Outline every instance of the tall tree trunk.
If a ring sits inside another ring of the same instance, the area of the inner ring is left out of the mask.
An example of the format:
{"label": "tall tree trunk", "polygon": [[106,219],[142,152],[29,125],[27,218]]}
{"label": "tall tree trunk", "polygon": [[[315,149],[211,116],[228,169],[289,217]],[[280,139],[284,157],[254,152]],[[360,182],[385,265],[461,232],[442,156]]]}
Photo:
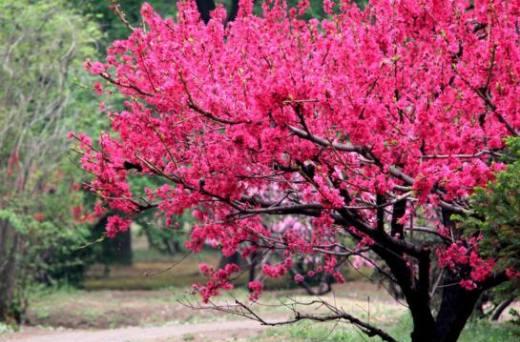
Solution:
{"label": "tall tree trunk", "polygon": [[[382,247],[374,246],[374,251],[386,262],[390,269],[403,293],[409,307],[413,322],[413,330],[411,334],[411,338],[413,342],[438,342],[434,339],[435,323],[431,311],[430,300],[427,289],[421,288],[416,282],[415,278],[407,264],[403,256],[392,252]],[[422,267],[428,268],[428,264]]]}
{"label": "tall tree trunk", "polygon": [[251,262],[249,267],[249,280],[250,282],[256,280],[256,268],[258,264],[259,258],[259,256],[257,252],[252,252],[251,256],[250,257]]}
{"label": "tall tree trunk", "polygon": [[457,278],[452,274],[448,273],[445,277],[441,305],[436,320],[435,335],[435,341],[442,342],[456,342],[460,335],[467,321],[472,313],[477,302],[482,292],[478,290],[469,291],[459,286],[457,282]]}
{"label": "tall tree trunk", "polygon": [[124,265],[131,265],[133,261],[132,242],[131,231],[129,228],[128,230],[120,233],[113,239],[112,244],[113,248],[116,250],[114,261],[116,263]]}
{"label": "tall tree trunk", "polygon": [[[133,261],[133,257],[131,235],[131,231],[129,228],[126,232],[121,232],[112,239],[105,239],[102,243],[102,252],[99,261],[107,266],[111,264],[116,264],[131,265]],[[92,230],[95,238],[97,239],[105,233],[105,228],[108,221],[108,217],[113,214],[113,212],[109,212],[100,218],[97,223],[93,226]]]}
{"label": "tall tree trunk", "polygon": [[228,264],[234,263],[233,264],[241,265],[244,262],[242,262],[240,254],[237,252],[236,252],[230,256],[222,256],[219,262],[218,268],[222,268]]}
{"label": "tall tree trunk", "polygon": [[0,252],[0,321],[16,321],[19,317],[19,312],[16,312],[14,305],[16,286],[17,274],[18,273],[17,260],[21,239],[19,235],[10,225],[8,220],[0,220],[0,226],[1,236],[2,236]]}

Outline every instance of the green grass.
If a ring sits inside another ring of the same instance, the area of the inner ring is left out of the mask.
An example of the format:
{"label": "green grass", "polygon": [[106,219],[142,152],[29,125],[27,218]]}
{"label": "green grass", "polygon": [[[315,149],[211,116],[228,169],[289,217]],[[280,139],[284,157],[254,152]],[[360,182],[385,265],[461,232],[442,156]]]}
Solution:
{"label": "green grass", "polygon": [[[473,319],[468,322],[459,339],[459,342],[511,342],[520,340],[520,326],[509,323],[491,323],[486,320],[479,320]],[[389,330],[390,334],[400,341],[410,341],[409,335],[412,328],[412,322],[410,316],[404,316],[396,326]]]}
{"label": "green grass", "polygon": [[[370,338],[351,325],[328,323],[301,322],[290,326],[270,329],[263,335],[255,338],[250,341],[276,341],[281,340],[295,342],[305,341],[306,342],[342,342],[347,341],[352,342],[375,341],[382,341],[378,338]],[[458,342],[515,342],[520,340],[520,326],[509,323],[494,324],[483,320],[475,320],[469,322],[465,328]],[[388,327],[381,327],[396,339],[397,341],[404,342],[410,341],[411,321],[409,317],[405,316],[395,325]]]}
{"label": "green grass", "polygon": [[[142,250],[134,252],[134,262],[132,266],[116,265],[111,266],[109,276],[103,276],[104,265],[97,265],[90,269],[83,284],[84,288],[88,290],[154,290],[172,287],[190,287],[195,283],[207,283],[207,278],[201,274],[198,267],[199,263],[206,263],[217,267],[221,255],[214,251],[204,251],[198,254],[167,256],[151,250]],[[267,279],[264,285],[265,289],[289,289],[297,286],[287,276],[275,279]],[[248,280],[248,270],[246,269],[232,280],[236,287],[246,287]]]}
{"label": "green grass", "polygon": [[520,326],[510,323],[494,324],[484,321],[480,322],[470,322],[466,327],[460,339],[461,342],[495,342],[518,341],[520,340]]}
{"label": "green grass", "polygon": [[15,331],[16,331],[16,327],[11,325],[5,324],[7,323],[0,322],[0,336],[3,334],[11,333]]}
{"label": "green grass", "polygon": [[110,272],[108,276],[103,276],[103,265],[98,265],[90,269],[83,284],[84,288],[88,290],[153,290],[171,287],[189,287],[194,283],[203,283],[205,279],[198,269],[198,265],[201,261],[215,266],[218,262],[218,257],[215,253],[208,251],[200,254],[168,256],[151,250],[134,251],[134,265],[128,266],[114,265],[110,267]]}
{"label": "green grass", "polygon": [[[307,322],[302,322],[285,328],[274,328],[269,330],[266,334],[268,339],[290,341],[320,342],[324,341],[331,342],[358,341],[364,341],[359,332],[353,329],[347,328],[344,325],[322,324]],[[265,340],[261,337],[255,339],[261,341]]]}

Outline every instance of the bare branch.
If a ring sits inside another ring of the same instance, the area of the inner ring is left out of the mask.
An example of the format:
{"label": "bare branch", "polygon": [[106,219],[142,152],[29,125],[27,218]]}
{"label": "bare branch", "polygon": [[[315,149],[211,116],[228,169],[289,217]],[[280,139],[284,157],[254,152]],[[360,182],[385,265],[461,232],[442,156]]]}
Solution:
{"label": "bare branch", "polygon": [[[370,337],[379,336],[383,341],[392,342],[398,342],[393,337],[381,329],[361,320],[358,318],[351,315],[331,304],[321,300],[317,300],[306,303],[301,303],[295,302],[289,307],[293,311],[294,317],[283,321],[269,321],[263,318],[247,305],[238,300],[235,300],[237,310],[230,306],[220,306],[213,304],[210,308],[216,310],[238,315],[255,320],[266,326],[279,326],[292,324],[303,320],[307,320],[323,322],[332,321],[343,320],[357,327],[365,334]],[[297,305],[312,305],[328,309],[330,313],[321,315],[304,313],[297,311],[295,307]]]}
{"label": "bare branch", "polygon": [[126,18],[126,14],[125,13],[122,9],[120,4],[118,0],[111,0],[109,1],[113,4],[109,7],[117,16],[120,20],[129,30],[134,31],[135,29],[129,22]]}

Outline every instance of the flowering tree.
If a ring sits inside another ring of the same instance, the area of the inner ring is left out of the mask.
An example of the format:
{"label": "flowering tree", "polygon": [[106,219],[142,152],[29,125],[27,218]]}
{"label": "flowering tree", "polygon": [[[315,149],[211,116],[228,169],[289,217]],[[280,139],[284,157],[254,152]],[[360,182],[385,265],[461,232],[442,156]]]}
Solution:
{"label": "flowering tree", "polygon": [[[370,263],[387,267],[386,277],[400,288],[413,317],[412,341],[456,341],[480,294],[516,275],[516,270],[496,267],[498,255],[484,259],[479,253],[479,233],[464,237],[452,215],[475,216],[466,200],[475,186],[485,186],[504,165],[497,161],[507,136],[517,136],[520,127],[519,98],[520,55],[518,25],[519,3],[504,1],[372,1],[363,11],[348,1],[324,1],[325,20],[301,20],[309,1],[301,1],[296,8],[288,9],[284,1],[265,1],[262,16],[252,15],[252,1],[240,1],[236,19],[229,24],[224,9],[217,6],[207,24],[201,21],[195,2],[180,2],[177,20],[160,18],[148,4],[143,5],[142,14],[146,27],[135,29],[128,39],[113,42],[105,62],[86,62],[87,69],[115,87],[126,99],[124,111],[109,114],[114,134],[102,134],[95,146],[87,136],[78,137],[84,152],[83,167],[95,176],[90,185],[105,201],[106,205],[124,214],[109,220],[109,234],[128,229],[130,216],[145,209],[158,207],[167,218],[190,209],[197,221],[187,246],[198,252],[206,241],[212,241],[225,255],[259,253],[282,249],[284,258],[280,263],[262,266],[265,276],[280,277],[291,269],[294,256],[322,256],[321,269],[343,282],[337,261],[370,250]],[[231,286],[228,278],[240,268],[232,264],[218,270],[202,266],[210,281],[197,287],[205,301]],[[294,319],[345,319],[370,335],[389,341],[395,340],[384,331],[329,305],[331,312],[326,317],[300,313]],[[310,221],[313,230],[285,229],[281,235],[265,227],[288,215]],[[128,177],[161,178],[164,184],[155,188],[129,188]],[[255,301],[263,285],[256,280],[249,284]],[[430,297],[439,292],[441,305],[433,310]]]}

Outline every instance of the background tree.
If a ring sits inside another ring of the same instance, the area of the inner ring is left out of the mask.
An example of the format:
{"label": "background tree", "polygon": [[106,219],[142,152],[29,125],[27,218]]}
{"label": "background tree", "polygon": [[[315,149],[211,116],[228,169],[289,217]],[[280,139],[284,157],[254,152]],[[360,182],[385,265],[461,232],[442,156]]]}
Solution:
{"label": "background tree", "polygon": [[66,139],[67,131],[84,127],[95,114],[97,105],[91,100],[95,97],[82,83],[90,85],[85,74],[81,72],[83,60],[95,54],[93,41],[101,36],[97,27],[81,16],[66,8],[63,1],[1,1],[0,6],[0,83],[0,180],[0,320],[22,319],[26,286],[34,280],[47,283],[63,278],[75,281],[81,277],[86,256],[84,251],[76,250],[85,242],[89,235],[87,228],[81,225],[87,219],[82,209],[82,195],[75,191],[78,169],[67,157],[68,146]]}

